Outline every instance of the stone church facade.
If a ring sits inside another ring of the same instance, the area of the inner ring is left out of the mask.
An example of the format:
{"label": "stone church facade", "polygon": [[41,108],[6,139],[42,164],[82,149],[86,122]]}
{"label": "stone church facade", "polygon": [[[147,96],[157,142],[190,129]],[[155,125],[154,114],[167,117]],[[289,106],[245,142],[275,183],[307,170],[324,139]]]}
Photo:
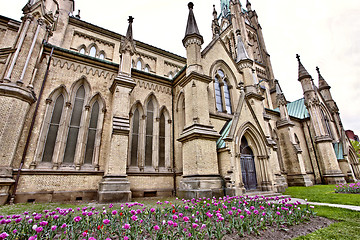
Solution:
{"label": "stone church facade", "polygon": [[214,5],[212,25],[213,39],[207,46],[203,46],[203,39],[197,26],[192,3],[188,3],[189,11],[185,35],[182,41],[186,51],[186,58],[133,39],[133,17],[128,17],[129,25],[125,36],[80,20],[79,16],[73,16],[74,0],[30,0],[24,7],[21,22],[0,15],[0,202],[41,202],[74,200],[127,201],[134,197],[167,196],[191,197],[237,195],[253,191],[266,191],[281,192],[288,186],[304,186],[350,182],[360,177],[359,164],[355,153],[345,134],[336,103],[331,96],[330,87],[319,72],[317,87],[298,57],[299,69],[298,86],[303,88],[304,98],[291,102],[287,101],[279,83],[275,78],[256,12],[248,0],[245,9],[238,0],[221,0],[221,13],[217,13]]}

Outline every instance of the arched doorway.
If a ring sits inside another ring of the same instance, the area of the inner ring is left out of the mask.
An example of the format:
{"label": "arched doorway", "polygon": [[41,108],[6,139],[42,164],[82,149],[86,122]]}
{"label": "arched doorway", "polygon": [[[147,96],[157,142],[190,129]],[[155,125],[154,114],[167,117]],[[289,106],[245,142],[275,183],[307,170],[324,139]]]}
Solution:
{"label": "arched doorway", "polygon": [[240,159],[241,168],[242,176],[243,183],[246,190],[253,190],[257,188],[257,182],[255,165],[253,152],[249,146],[246,138],[243,136],[241,140],[240,151],[241,154]]}

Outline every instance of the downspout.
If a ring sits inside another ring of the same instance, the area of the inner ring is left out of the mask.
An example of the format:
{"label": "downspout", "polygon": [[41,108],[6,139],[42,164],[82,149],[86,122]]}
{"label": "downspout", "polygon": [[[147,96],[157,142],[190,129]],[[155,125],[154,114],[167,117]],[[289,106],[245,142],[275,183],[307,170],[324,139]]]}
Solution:
{"label": "downspout", "polygon": [[28,136],[27,137],[26,142],[22,156],[21,162],[19,167],[15,181],[13,190],[9,200],[10,204],[14,203],[15,198],[18,184],[20,176],[20,173],[24,164],[26,155],[29,145],[35,122],[35,120],[37,116],[38,109],[40,104],[42,95],[44,88],[48,75],[50,64],[52,57],[54,49],[54,47],[52,47],[49,59],[44,77],[42,84],[37,101],[32,120],[29,130]]}
{"label": "downspout", "polygon": [[318,159],[316,151],[313,140],[309,126],[307,123],[305,123],[307,127],[309,134],[311,142],[313,148],[316,161],[320,176],[321,180],[321,183],[325,182],[323,181],[323,177],[321,171],[321,170]]}
{"label": "downspout", "polygon": [[175,139],[174,122],[174,92],[172,87],[171,91],[172,95],[172,151],[173,169],[173,182],[174,188],[173,192],[175,197],[177,192],[176,190],[177,188],[176,179],[176,171],[175,154]]}

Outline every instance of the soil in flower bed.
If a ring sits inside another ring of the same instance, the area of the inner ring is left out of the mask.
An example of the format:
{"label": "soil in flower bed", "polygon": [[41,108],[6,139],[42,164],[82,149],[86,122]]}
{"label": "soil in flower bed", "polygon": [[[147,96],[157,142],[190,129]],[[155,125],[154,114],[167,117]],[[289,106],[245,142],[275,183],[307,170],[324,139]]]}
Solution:
{"label": "soil in flower bed", "polygon": [[259,236],[255,236],[253,235],[241,237],[237,233],[229,234],[224,236],[223,240],[241,239],[254,240],[275,240],[290,239],[301,236],[309,234],[319,229],[325,228],[336,221],[329,219],[321,217],[312,217],[309,221],[301,223],[303,224],[295,225],[291,226],[280,229],[274,228],[268,228],[267,230],[261,231]]}

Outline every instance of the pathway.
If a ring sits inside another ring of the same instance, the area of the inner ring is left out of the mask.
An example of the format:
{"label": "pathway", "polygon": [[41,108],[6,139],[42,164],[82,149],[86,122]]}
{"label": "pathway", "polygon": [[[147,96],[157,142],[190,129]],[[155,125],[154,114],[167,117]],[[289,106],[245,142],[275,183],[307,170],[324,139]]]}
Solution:
{"label": "pathway", "polygon": [[312,205],[317,205],[324,206],[335,207],[347,209],[356,211],[360,211],[360,206],[348,205],[336,204],[326,203],[312,202],[308,202],[303,199],[295,198],[291,198],[291,202],[295,202],[298,201],[302,204],[304,204],[308,203]]}

